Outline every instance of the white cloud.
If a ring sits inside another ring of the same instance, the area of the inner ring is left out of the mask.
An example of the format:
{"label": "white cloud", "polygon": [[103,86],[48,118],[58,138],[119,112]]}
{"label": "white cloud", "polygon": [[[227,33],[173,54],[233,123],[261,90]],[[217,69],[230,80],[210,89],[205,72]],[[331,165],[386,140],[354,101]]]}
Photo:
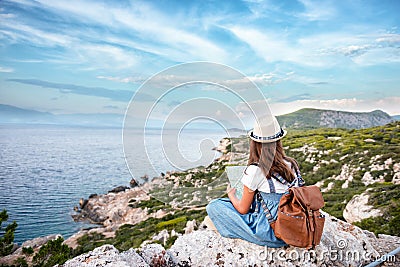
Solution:
{"label": "white cloud", "polygon": [[291,58],[297,58],[297,54],[295,50],[291,49],[290,45],[282,38],[283,36],[278,37],[274,34],[270,33],[266,34],[254,29],[239,26],[235,26],[228,29],[233,33],[240,39],[248,44],[257,54],[263,58],[268,62],[281,61],[290,61]]}
{"label": "white cloud", "polygon": [[0,66],[0,72],[9,73],[14,72],[14,69],[13,68],[5,67]]}
{"label": "white cloud", "polygon": [[395,34],[392,33],[388,34],[384,34],[377,38],[376,41],[376,42],[381,43],[398,44],[400,44],[400,34]]}
{"label": "white cloud", "polygon": [[[64,14],[67,12],[77,17],[83,21],[89,21],[112,28],[125,29],[138,37],[146,43],[146,45],[139,45],[139,47],[146,46],[145,50],[161,54],[175,61],[185,61],[189,60],[189,56],[194,60],[213,60],[222,61],[228,57],[225,51],[211,41],[192,32],[181,30],[181,21],[175,25],[172,19],[157,11],[153,7],[144,2],[140,3],[136,2],[129,7],[119,8],[98,3],[82,1],[49,1],[41,1],[42,4]],[[129,43],[137,46],[133,42]],[[162,46],[168,47],[167,49]]]}
{"label": "white cloud", "polygon": [[138,77],[120,77],[106,76],[102,76],[100,75],[95,78],[111,81],[123,83],[141,83],[145,81],[145,79]]}
{"label": "white cloud", "polygon": [[400,42],[400,35],[394,34],[388,34],[379,32],[364,34],[352,34],[344,32],[333,32],[321,34],[316,34],[296,39],[284,34],[280,35],[267,30],[262,31],[257,29],[240,26],[231,26],[229,30],[245,43],[249,45],[256,54],[267,62],[290,62],[305,66],[318,67],[332,67],[336,65],[347,65],[350,63],[355,63],[361,65],[370,65],[400,61],[400,54],[397,47]]}
{"label": "white cloud", "polygon": [[332,4],[328,1],[319,1],[303,0],[299,0],[304,6],[306,10],[302,13],[301,12],[299,16],[306,19],[311,21],[324,20],[329,20],[336,15],[337,11]]}
{"label": "white cloud", "polygon": [[115,69],[120,69],[129,68],[135,66],[139,62],[140,57],[131,52],[126,51],[123,49],[115,46],[102,44],[81,44],[80,46],[72,46],[73,54],[77,55],[79,60],[83,63],[89,63],[91,69],[106,69],[110,68]]}
{"label": "white cloud", "polygon": [[21,39],[27,42],[32,42],[41,45],[45,46],[49,46],[60,45],[67,46],[73,42],[73,38],[63,35],[54,33],[46,32],[30,26],[24,24],[20,22],[16,23],[15,21],[11,21],[2,18],[0,19],[2,26],[12,30],[12,32],[8,31],[3,31],[3,35],[4,34],[12,35],[13,39]]}

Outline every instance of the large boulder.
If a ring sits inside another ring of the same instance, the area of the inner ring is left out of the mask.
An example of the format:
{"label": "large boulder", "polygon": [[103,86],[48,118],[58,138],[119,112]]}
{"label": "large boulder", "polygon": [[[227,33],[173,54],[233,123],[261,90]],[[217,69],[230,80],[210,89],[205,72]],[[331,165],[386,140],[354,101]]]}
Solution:
{"label": "large boulder", "polygon": [[90,267],[104,266],[111,267],[145,267],[149,266],[141,256],[137,253],[132,248],[127,251],[120,253],[114,246],[110,245],[103,245],[103,246],[96,248],[92,251],[88,253],[78,256],[68,261],[61,266],[66,267],[77,267],[81,266]]}
{"label": "large boulder", "polygon": [[64,263],[61,267],[96,267],[100,266],[109,267],[128,267],[167,266],[173,266],[177,265],[172,260],[172,258],[160,244],[151,244],[144,246],[140,253],[138,253],[132,248],[126,251],[120,253],[113,245],[104,245],[95,249],[88,253],[76,257]]}
{"label": "large boulder", "polygon": [[232,239],[221,237],[217,232],[209,230],[201,230],[185,235],[179,237],[174,244],[168,251],[173,257],[176,264],[191,266],[358,266],[372,261],[379,255],[371,243],[368,234],[359,228],[330,216],[325,213],[326,219],[323,236],[320,245],[314,250],[308,250],[300,248],[292,247],[274,249],[260,246],[238,239]]}
{"label": "large boulder", "polygon": [[110,245],[105,245],[68,261],[62,266],[66,267],[79,266],[85,267],[94,266],[216,266],[307,266],[360,266],[370,262],[399,246],[400,238],[391,236],[381,235],[377,237],[372,233],[364,230],[324,213],[326,217],[326,221],[320,245],[314,250],[291,247],[273,249],[256,245],[243,240],[226,238],[222,237],[218,232],[211,230],[202,223],[197,231],[179,236],[172,247],[166,251],[160,244],[147,244],[138,252],[132,249],[119,253],[117,249]]}
{"label": "large boulder", "polygon": [[372,217],[377,217],[382,215],[381,211],[379,209],[375,209],[372,205],[368,205],[369,196],[366,192],[362,193],[363,194],[353,196],[352,198],[347,204],[343,212],[343,216],[346,221],[350,223],[357,222],[358,222],[364,219]]}

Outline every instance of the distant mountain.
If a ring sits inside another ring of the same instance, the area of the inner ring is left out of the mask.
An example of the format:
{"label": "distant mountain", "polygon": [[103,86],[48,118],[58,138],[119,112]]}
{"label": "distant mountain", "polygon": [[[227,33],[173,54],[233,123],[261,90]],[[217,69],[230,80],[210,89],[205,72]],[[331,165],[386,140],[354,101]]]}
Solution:
{"label": "distant mountain", "polygon": [[57,115],[47,112],[41,112],[33,110],[28,109],[24,109],[9,105],[0,104],[0,123],[10,123],[33,124],[50,124],[65,125],[88,126],[122,127],[124,115],[118,114],[103,113],[95,114],[63,114]]}
{"label": "distant mountain", "polygon": [[55,119],[53,114],[46,112],[41,112],[33,110],[28,109],[24,109],[9,105],[0,104],[0,122],[5,123],[35,123],[50,122],[54,120]]}
{"label": "distant mountain", "polygon": [[392,116],[392,118],[396,121],[400,121],[400,115],[396,115]]}
{"label": "distant mountain", "polygon": [[371,112],[351,112],[328,110],[305,108],[292,113],[279,116],[277,118],[281,125],[287,128],[309,129],[326,127],[329,128],[337,128],[358,129],[371,127],[384,125],[395,120],[386,113],[380,110],[375,110]]}

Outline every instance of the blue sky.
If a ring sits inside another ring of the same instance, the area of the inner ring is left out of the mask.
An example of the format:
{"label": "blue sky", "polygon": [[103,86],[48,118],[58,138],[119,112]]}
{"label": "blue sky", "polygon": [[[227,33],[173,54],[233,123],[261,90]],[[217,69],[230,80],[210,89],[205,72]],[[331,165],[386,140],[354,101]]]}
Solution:
{"label": "blue sky", "polygon": [[[400,38],[399,27],[400,1],[254,1],[83,1],[65,0],[48,1],[2,0],[0,4],[0,103],[59,114],[70,113],[124,113],[130,99],[145,80],[164,69],[181,63],[197,61],[209,61],[227,65],[241,71],[259,86],[276,115],[291,112],[304,107],[358,111],[381,109],[392,115],[400,114]],[[136,101],[149,102],[154,101],[154,96],[143,92]],[[221,99],[228,99],[219,90],[202,90],[215,96],[221,94]],[[199,90],[190,90],[185,94],[186,99],[198,96]],[[183,100],[177,95],[175,100],[178,106]],[[240,110],[240,102],[232,104]]]}

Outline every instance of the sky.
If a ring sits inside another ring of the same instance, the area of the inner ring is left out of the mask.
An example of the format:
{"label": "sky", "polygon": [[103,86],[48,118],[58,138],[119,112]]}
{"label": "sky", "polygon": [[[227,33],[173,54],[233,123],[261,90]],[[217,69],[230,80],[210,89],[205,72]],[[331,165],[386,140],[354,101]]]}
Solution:
{"label": "sky", "polygon": [[[60,0],[51,1],[1,0],[0,8],[0,103],[57,114],[88,113],[107,113],[124,114],[131,99],[148,79],[168,68],[187,62],[213,62],[237,70],[258,86],[275,115],[285,114],[305,107],[365,112],[380,109],[392,115],[400,115],[400,15],[400,1],[312,1],[308,0],[290,1],[117,1]],[[188,86],[170,97],[173,101],[159,101],[167,107],[175,108],[189,99],[200,97],[215,97],[220,101],[228,102],[233,111],[240,115],[241,101],[228,96],[229,92],[220,89]],[[135,100],[137,104],[153,102],[160,98],[148,89],[137,94]],[[160,108],[160,114],[167,114],[168,110]],[[215,114],[221,117],[221,109],[216,109]],[[176,75],[172,79],[180,80]]]}

